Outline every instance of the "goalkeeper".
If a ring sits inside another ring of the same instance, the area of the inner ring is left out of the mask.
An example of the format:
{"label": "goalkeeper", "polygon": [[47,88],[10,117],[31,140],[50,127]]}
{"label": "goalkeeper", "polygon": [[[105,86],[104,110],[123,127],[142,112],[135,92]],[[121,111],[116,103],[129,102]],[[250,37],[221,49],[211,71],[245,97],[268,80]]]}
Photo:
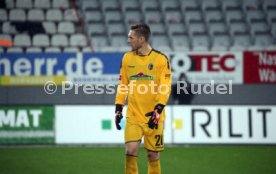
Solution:
{"label": "goalkeeper", "polygon": [[147,151],[148,163],[148,174],[157,174],[161,173],[160,160],[160,152],[164,150],[164,128],[165,112],[164,108],[170,95],[171,85],[171,71],[168,58],[162,53],[151,48],[149,43],[150,33],[149,25],[143,24],[131,26],[128,36],[128,42],[132,49],[130,52],[126,52],[122,60],[120,72],[120,80],[117,91],[115,102],[116,106],[115,113],[116,113],[115,120],[116,127],[120,130],[121,128],[119,124],[123,116],[122,111],[127,97],[128,99],[128,104],[126,117],[125,134],[126,157],[125,164],[125,173],[130,174],[137,174],[138,172],[137,160],[139,148],[139,146],[144,137],[144,146]]}

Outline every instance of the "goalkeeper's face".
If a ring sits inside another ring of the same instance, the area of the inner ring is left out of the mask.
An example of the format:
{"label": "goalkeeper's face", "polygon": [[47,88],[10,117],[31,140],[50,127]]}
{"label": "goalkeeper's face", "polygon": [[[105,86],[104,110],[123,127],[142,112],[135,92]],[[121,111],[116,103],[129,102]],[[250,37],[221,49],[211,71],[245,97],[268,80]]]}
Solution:
{"label": "goalkeeper's face", "polygon": [[132,51],[136,51],[142,47],[143,43],[143,38],[138,36],[135,32],[136,31],[130,30],[128,36],[128,44],[131,46],[132,50]]}

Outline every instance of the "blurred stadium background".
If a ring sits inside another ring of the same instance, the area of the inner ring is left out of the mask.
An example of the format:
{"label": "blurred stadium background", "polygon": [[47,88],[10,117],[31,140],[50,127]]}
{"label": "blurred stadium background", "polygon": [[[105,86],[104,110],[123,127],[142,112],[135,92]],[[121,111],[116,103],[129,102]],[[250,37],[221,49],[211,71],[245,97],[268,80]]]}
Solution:
{"label": "blurred stadium background", "polygon": [[[276,173],[275,163],[276,159],[276,39],[276,0],[271,0],[0,0],[0,174],[29,173],[122,173],[124,164],[123,131],[117,131],[113,123],[115,86],[108,90],[107,86],[118,82],[120,62],[124,52],[130,49],[127,43],[127,35],[130,26],[137,23],[148,23],[152,31],[151,45],[156,49],[166,54],[171,62],[175,84],[180,74],[184,72],[187,76],[190,83],[199,85],[210,84],[210,80],[214,80],[215,88],[222,84],[227,86],[221,90],[232,94],[199,94],[192,95],[192,100],[183,105],[171,95],[166,111],[167,117],[165,133],[165,141],[167,148],[162,154],[162,169],[164,173],[260,173],[269,174]],[[140,169],[141,173],[146,173],[145,154],[141,148]],[[94,85],[89,93],[85,92],[85,85]],[[77,85],[68,84],[63,88],[63,81],[69,81]],[[4,46],[5,41],[11,41],[13,46]],[[53,81],[57,86],[51,84],[44,86],[46,81]],[[211,86],[205,89],[211,93]],[[95,85],[102,85],[98,89]]]}

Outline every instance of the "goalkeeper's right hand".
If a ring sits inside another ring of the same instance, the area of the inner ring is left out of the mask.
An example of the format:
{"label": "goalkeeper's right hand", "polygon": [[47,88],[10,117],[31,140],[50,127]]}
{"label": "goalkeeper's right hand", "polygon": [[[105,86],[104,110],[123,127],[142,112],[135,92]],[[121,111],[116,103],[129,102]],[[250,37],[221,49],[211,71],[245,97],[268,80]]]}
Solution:
{"label": "goalkeeper's right hand", "polygon": [[123,106],[119,104],[116,104],[115,115],[116,113],[115,118],[115,123],[117,130],[121,130],[121,127],[119,123],[120,123],[122,118],[123,118],[122,112]]}

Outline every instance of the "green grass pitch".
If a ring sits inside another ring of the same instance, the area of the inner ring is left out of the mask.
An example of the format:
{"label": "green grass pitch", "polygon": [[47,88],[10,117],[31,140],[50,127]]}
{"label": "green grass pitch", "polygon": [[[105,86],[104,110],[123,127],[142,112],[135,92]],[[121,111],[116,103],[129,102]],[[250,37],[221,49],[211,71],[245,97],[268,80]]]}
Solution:
{"label": "green grass pitch", "polygon": [[[15,147],[10,148],[4,147],[0,148],[0,174],[124,174],[124,147],[62,147],[31,147]],[[192,146],[190,147],[168,147],[161,154],[161,165],[163,174],[276,174],[276,146]],[[139,170],[140,174],[147,174],[147,162],[145,150],[141,147],[139,157]]]}

